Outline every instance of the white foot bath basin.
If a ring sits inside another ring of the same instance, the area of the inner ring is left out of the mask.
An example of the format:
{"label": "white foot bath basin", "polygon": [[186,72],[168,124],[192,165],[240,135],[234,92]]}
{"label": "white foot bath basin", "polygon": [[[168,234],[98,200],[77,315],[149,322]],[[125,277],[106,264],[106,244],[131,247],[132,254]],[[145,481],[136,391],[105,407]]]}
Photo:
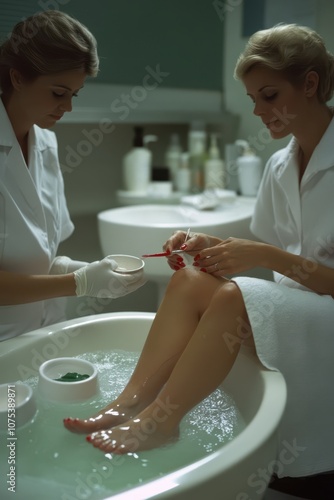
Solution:
{"label": "white foot bath basin", "polygon": [[[137,356],[141,350],[154,315],[150,313],[111,313],[76,319],[32,332],[2,343],[0,359],[0,384],[12,384],[20,380],[33,386],[38,411],[33,419],[19,428],[12,425],[0,432],[1,451],[0,456],[0,469],[3,475],[0,485],[0,499],[33,500],[37,499],[60,500],[99,500],[112,498],[118,500],[160,499],[201,500],[205,498],[212,500],[254,500],[263,498],[267,484],[260,473],[262,469],[269,471],[277,452],[277,429],[284,411],[286,399],[286,385],[280,373],[267,371],[247,348],[242,348],[231,372],[220,389],[230,397],[242,418],[243,426],[237,434],[225,443],[218,443],[212,451],[204,450],[202,456],[197,458],[191,455],[179,466],[183,436],[178,442],[159,449],[118,456],[104,453],[87,443],[84,435],[71,433],[63,427],[62,419],[68,416],[86,418],[95,413],[101,403],[97,395],[82,403],[59,403],[45,400],[39,393],[37,384],[39,365],[52,358],[94,356],[102,356],[105,362],[112,352],[123,358]],[[149,475],[153,456],[155,462],[161,461],[160,468],[156,475]],[[144,477],[136,482],[133,471],[139,462]],[[114,380],[124,375],[122,369]],[[115,390],[113,381],[107,388]],[[123,484],[119,483],[122,474],[125,478]],[[101,388],[104,382],[99,372]]]}

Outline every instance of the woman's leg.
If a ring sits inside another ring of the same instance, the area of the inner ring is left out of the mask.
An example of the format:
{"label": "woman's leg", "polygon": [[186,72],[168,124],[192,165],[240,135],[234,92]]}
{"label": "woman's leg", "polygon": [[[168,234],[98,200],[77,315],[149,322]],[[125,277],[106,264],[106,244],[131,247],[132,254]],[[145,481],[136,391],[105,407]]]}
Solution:
{"label": "woman's leg", "polygon": [[202,315],[208,306],[215,291],[224,283],[228,283],[228,280],[218,279],[194,269],[183,269],[174,274],[167,289],[164,299],[156,315],[136,367],[128,383],[118,398],[97,414],[87,419],[64,419],[64,426],[73,432],[88,433],[100,429],[106,429],[124,422],[136,415],[154,400],[169,377],[176,363],[183,352],[195,330]]}
{"label": "woman's leg", "polygon": [[[244,338],[251,335],[250,327],[245,336],[245,327],[249,325],[247,316],[241,293],[236,284],[232,282],[221,282],[210,295],[210,300],[208,305],[208,298],[198,284],[199,294],[206,305],[206,309],[197,319],[192,322],[193,334],[187,337],[187,343],[182,352],[162,389],[152,402],[133,418],[124,423],[111,429],[93,433],[88,439],[95,446],[100,448],[105,452],[126,453],[156,447],[161,445],[178,436],[178,429],[180,421],[187,412],[211,393],[224,379],[232,367]],[[187,328],[185,322],[180,318],[183,327]],[[172,322],[169,318],[168,326]]]}

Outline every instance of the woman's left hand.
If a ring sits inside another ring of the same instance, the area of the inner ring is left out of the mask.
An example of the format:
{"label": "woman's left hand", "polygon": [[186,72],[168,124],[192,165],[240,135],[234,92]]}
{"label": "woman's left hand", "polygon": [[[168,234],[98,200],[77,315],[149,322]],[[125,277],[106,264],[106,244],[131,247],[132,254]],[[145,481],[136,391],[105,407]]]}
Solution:
{"label": "woman's left hand", "polygon": [[251,240],[241,239],[230,237],[215,246],[201,250],[198,257],[196,255],[196,265],[204,269],[209,273],[215,276],[223,276],[242,272],[261,265],[264,261],[264,254],[266,245],[260,242],[256,242]]}
{"label": "woman's left hand", "polygon": [[210,236],[203,233],[190,233],[185,244],[186,232],[181,230],[174,232],[169,239],[165,242],[163,246],[163,250],[171,253],[167,258],[169,267],[176,271],[180,269],[185,266],[184,260],[182,254],[172,254],[171,252],[174,250],[183,250],[190,255],[194,256],[199,253],[200,250],[212,245],[218,241],[222,241]]}

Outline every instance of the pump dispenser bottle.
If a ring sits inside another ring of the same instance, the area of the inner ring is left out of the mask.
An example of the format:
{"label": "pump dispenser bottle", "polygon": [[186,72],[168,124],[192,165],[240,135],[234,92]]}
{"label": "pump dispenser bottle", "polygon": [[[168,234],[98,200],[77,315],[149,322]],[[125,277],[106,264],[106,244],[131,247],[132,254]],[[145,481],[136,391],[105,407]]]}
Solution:
{"label": "pump dispenser bottle", "polygon": [[256,156],[254,150],[250,147],[248,142],[243,140],[238,140],[234,143],[244,149],[243,150],[243,154],[237,158],[236,163],[238,170],[238,174],[239,186],[241,194],[245,196],[256,196],[260,184],[263,171],[262,166],[262,161],[260,157]]}
{"label": "pump dispenser bottle", "polygon": [[220,189],[224,189],[225,185],[225,172],[224,163],[220,156],[220,152],[217,143],[217,138],[218,134],[212,133],[210,136],[210,145],[208,153],[208,158],[205,163],[204,177],[205,181],[205,189],[212,189],[216,188]]}
{"label": "pump dispenser bottle", "polygon": [[179,135],[177,134],[172,134],[170,139],[170,143],[165,155],[165,163],[169,169],[170,173],[170,177],[172,181],[174,189],[176,189],[176,181],[177,173],[180,168],[181,164],[181,159],[182,149],[180,144]]}
{"label": "pump dispenser bottle", "polygon": [[152,152],[146,147],[146,143],[157,140],[157,137],[153,135],[143,135],[143,127],[138,126],[133,128],[135,133],[133,141],[133,148],[124,156],[123,163],[123,171],[124,185],[126,190],[134,192],[137,194],[143,195],[147,194],[151,178]]}
{"label": "pump dispenser bottle", "polygon": [[205,130],[191,130],[189,133],[189,164],[191,172],[191,189],[193,193],[198,193],[203,191],[204,187],[204,165],[205,161],[206,139],[206,134]]}
{"label": "pump dispenser bottle", "polygon": [[176,173],[176,190],[182,193],[189,193],[191,188],[191,172],[189,166],[189,153],[186,152],[181,154],[181,164],[179,168]]}

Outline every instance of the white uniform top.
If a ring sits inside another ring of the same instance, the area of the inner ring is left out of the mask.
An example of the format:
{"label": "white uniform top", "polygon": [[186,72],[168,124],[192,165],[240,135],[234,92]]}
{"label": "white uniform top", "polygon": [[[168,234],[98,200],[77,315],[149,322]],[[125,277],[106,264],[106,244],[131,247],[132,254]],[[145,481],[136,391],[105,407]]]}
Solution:
{"label": "white uniform top", "polygon": [[[262,240],[279,247],[291,253],[304,256],[330,267],[334,268],[334,129],[334,120],[333,118],[324,135],[315,149],[300,184],[297,158],[299,147],[295,139],[292,139],[288,146],[274,154],[269,161],[266,167],[259,192],[251,227],[252,232]],[[290,285],[291,280],[275,273],[275,281]]]}
{"label": "white uniform top", "polygon": [[[249,277],[234,277],[242,293],[252,330],[258,357],[267,368],[279,370],[283,374],[287,384],[287,405],[278,433],[278,458],[276,466],[278,476],[305,476],[334,470],[334,439],[333,426],[334,402],[332,386],[334,378],[334,299],[329,295],[320,295],[284,276],[275,273],[275,282]],[[298,144],[294,138],[287,147],[272,156],[265,169],[251,226],[253,233],[262,240],[294,254],[305,256],[330,268],[334,266],[334,118],[315,149],[300,184],[298,168]],[[316,264],[304,262],[297,271],[305,277],[314,271]],[[287,460],[287,449],[295,451]]]}
{"label": "white uniform top", "polygon": [[[28,168],[23,157],[22,152],[1,99],[0,100],[0,269],[4,271],[32,274],[48,274],[50,265],[56,254],[60,242],[70,236],[74,228],[69,216],[65,199],[63,181],[58,160],[56,136],[53,132],[33,126],[29,133],[28,146],[29,155]],[[59,301],[48,300],[19,305],[0,307],[0,341],[63,319],[63,313],[58,309]]]}

